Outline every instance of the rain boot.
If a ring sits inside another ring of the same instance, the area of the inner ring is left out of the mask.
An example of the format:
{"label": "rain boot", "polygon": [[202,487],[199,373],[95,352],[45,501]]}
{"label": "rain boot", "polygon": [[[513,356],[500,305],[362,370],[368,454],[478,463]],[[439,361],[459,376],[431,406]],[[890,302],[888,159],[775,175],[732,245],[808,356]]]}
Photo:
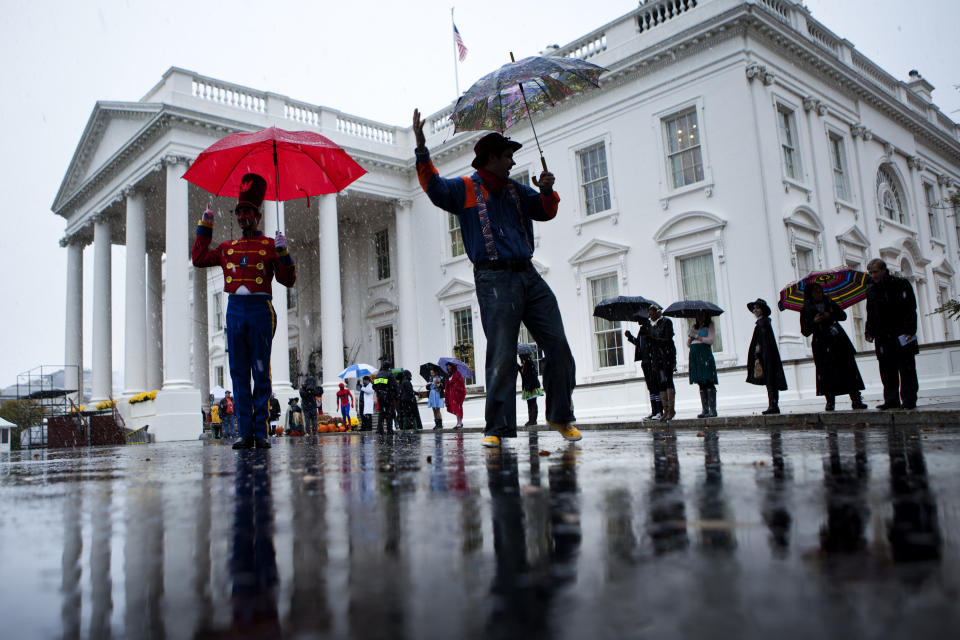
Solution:
{"label": "rain boot", "polygon": [[855,391],[849,394],[851,401],[853,410],[865,410],[869,407],[862,401],[862,397],[860,391]]}
{"label": "rain boot", "polygon": [[701,413],[697,415],[697,418],[705,418],[710,416],[709,395],[709,389],[701,386],[700,389],[700,394],[702,409]]}
{"label": "rain boot", "polygon": [[642,419],[645,420],[651,420],[658,419],[662,413],[662,409],[657,409],[660,404],[660,399],[658,394],[650,393],[649,396],[650,397],[651,413],[647,416]]}
{"label": "rain boot", "polygon": [[538,414],[538,408],[535,397],[527,400],[528,410],[528,420],[525,426],[533,426],[537,424]]}
{"label": "rain boot", "polygon": [[718,417],[717,406],[717,392],[716,385],[708,389],[708,397],[709,417]]}
{"label": "rain boot", "polygon": [[664,407],[663,412],[661,417],[661,421],[669,421],[675,417],[676,413],[674,408],[675,402],[675,389],[668,389],[661,392],[661,397]]}
{"label": "rain boot", "polygon": [[826,395],[826,402],[824,411],[831,412],[835,410],[835,395]]}
{"label": "rain boot", "polygon": [[767,388],[768,402],[768,408],[761,413],[765,415],[781,414],[778,403],[779,395],[779,390],[770,388]]}

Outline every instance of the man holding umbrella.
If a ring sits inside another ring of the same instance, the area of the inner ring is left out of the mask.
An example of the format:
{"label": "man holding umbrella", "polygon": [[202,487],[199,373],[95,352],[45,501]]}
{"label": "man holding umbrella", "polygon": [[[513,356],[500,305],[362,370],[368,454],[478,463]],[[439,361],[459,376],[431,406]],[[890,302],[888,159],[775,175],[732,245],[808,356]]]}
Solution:
{"label": "man holding umbrella", "polygon": [[559,196],[553,191],[554,175],[544,169],[537,182],[540,192],[509,179],[509,171],[515,164],[512,154],[522,146],[498,133],[487,134],[476,143],[472,166],[478,171],[467,177],[446,179],[439,176],[430,159],[419,111],[414,110],[413,129],[416,140],[416,165],[420,184],[434,205],[457,216],[466,253],[473,264],[476,291],[487,345],[486,358],[487,387],[483,446],[498,447],[503,437],[516,437],[516,375],[515,352],[521,321],[545,353],[543,380],[546,396],[546,421],[567,440],[581,440],[581,434],[573,424],[572,392],[575,386],[575,363],[563,329],[562,319],[554,294],[533,266],[533,221],[549,221],[557,215]]}
{"label": "man holding umbrella", "polygon": [[[226,319],[226,331],[230,370],[236,401],[237,425],[240,439],[233,445],[234,449],[269,448],[269,400],[271,395],[270,360],[276,317],[272,304],[272,280],[275,275],[278,282],[288,287],[294,286],[296,276],[295,267],[286,245],[286,238],[278,231],[275,240],[266,237],[258,228],[263,215],[261,207],[266,191],[266,182],[259,174],[249,173],[242,177],[235,214],[242,234],[240,239],[226,241],[211,250],[214,215],[208,207],[198,225],[192,252],[193,265],[200,268],[219,266],[224,270],[225,290],[229,295]],[[254,382],[251,392],[251,374]]]}

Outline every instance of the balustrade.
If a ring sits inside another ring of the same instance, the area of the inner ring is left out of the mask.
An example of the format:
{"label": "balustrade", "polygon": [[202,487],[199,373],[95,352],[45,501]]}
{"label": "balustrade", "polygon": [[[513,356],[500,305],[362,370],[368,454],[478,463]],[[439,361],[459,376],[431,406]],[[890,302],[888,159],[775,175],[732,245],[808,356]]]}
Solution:
{"label": "balustrade", "polygon": [[807,19],[807,30],[809,35],[818,43],[837,55],[839,55],[839,42],[816,23]]}
{"label": "balustrade", "polygon": [[385,144],[392,145],[395,139],[395,128],[364,120],[357,118],[347,117],[342,115],[337,117],[337,131],[342,134],[366,139]]}
{"label": "balustrade", "polygon": [[637,17],[638,30],[642,33],[662,24],[696,7],[702,0],[660,0],[644,4],[641,8],[641,12]]}
{"label": "balustrade", "polygon": [[761,0],[762,4],[771,10],[781,20],[789,24],[790,22],[789,5],[780,0]]}
{"label": "balustrade", "polygon": [[607,39],[605,33],[600,33],[579,41],[557,52],[557,55],[585,60],[607,50]]}
{"label": "balustrade", "polygon": [[194,77],[192,81],[192,95],[198,98],[241,109],[258,113],[264,113],[266,109],[266,100],[265,95],[248,89],[226,83],[214,81],[206,78]]}
{"label": "balustrade", "polygon": [[314,107],[301,103],[286,101],[284,104],[284,117],[291,120],[314,127],[320,127],[321,121],[321,111]]}

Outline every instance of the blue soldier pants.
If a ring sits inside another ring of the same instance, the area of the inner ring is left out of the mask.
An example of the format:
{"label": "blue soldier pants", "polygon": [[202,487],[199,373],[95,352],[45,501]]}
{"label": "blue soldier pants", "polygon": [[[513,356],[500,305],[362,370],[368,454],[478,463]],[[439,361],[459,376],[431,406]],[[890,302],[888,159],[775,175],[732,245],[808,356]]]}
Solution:
{"label": "blue soldier pants", "polygon": [[[227,347],[229,354],[229,364],[234,393],[238,435],[242,438],[251,436],[266,438],[269,430],[269,401],[272,390],[270,371],[271,346],[276,325],[276,317],[270,297],[261,295],[233,295],[229,296],[226,318]],[[254,385],[251,391],[251,377]]]}

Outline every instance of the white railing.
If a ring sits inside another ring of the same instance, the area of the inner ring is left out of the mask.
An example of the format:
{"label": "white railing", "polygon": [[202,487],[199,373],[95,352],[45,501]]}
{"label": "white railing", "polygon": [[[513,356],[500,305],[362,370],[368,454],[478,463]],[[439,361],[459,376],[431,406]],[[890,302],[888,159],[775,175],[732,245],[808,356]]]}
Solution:
{"label": "white railing", "polygon": [[789,24],[790,22],[790,6],[781,0],[761,0],[761,3],[773,12],[781,20]]}
{"label": "white railing", "polygon": [[395,138],[396,127],[387,127],[381,124],[353,117],[338,115],[336,126],[337,131],[342,134],[361,138],[385,144],[393,145]]}
{"label": "white railing", "polygon": [[430,122],[430,132],[434,135],[442,133],[445,134],[451,134],[454,124],[449,118],[453,111],[453,107],[450,107],[437,114]]}
{"label": "white railing", "polygon": [[192,80],[192,95],[201,99],[257,113],[264,113],[266,109],[266,99],[265,94],[252,91],[247,88],[195,76]]}
{"label": "white railing", "polygon": [[657,0],[642,5],[641,11],[636,17],[639,32],[646,32],[696,7],[701,0]]}
{"label": "white railing", "polygon": [[852,57],[852,61],[854,66],[860,73],[886,89],[892,95],[897,96],[897,87],[898,81],[875,65],[862,55],[854,51]]}
{"label": "white railing", "polygon": [[285,101],[284,106],[284,118],[314,127],[319,128],[321,123],[321,110],[311,105],[289,101]]}
{"label": "white railing", "polygon": [[839,55],[839,41],[825,31],[816,23],[807,19],[807,30],[809,35],[818,43],[837,55]]}
{"label": "white railing", "polygon": [[601,33],[577,42],[557,52],[557,55],[585,60],[607,50],[607,39],[605,33]]}

